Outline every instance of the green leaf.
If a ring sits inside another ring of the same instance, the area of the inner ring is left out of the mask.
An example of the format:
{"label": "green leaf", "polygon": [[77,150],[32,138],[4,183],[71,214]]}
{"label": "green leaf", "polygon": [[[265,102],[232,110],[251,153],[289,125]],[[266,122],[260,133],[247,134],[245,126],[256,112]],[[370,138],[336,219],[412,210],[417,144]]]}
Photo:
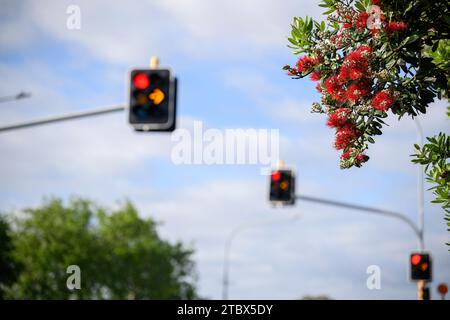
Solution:
{"label": "green leaf", "polygon": [[295,46],[298,46],[298,42],[292,38],[288,38],[288,41]]}
{"label": "green leaf", "polygon": [[355,5],[358,10],[362,12],[365,12],[366,10],[366,9],[362,1],[357,1]]}

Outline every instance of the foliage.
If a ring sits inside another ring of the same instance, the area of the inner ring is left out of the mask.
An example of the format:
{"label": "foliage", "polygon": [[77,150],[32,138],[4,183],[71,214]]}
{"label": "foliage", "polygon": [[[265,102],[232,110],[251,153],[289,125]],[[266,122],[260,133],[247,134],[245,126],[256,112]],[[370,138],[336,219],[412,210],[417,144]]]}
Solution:
{"label": "foliage", "polygon": [[[433,63],[439,68],[447,72],[447,74],[450,70],[450,40],[441,40],[437,42],[436,41],[434,46],[425,46],[424,51],[424,56],[431,58]],[[447,78],[448,80],[448,75]]]}
{"label": "foliage", "polygon": [[[450,152],[450,137],[441,132],[439,135],[426,139],[430,142],[421,148],[416,145],[415,148],[418,153],[412,156],[416,158],[411,161],[425,166],[425,173],[427,176],[427,181],[435,185],[429,190],[433,190],[436,197],[432,202],[441,204],[445,212],[445,220],[447,221],[448,231],[450,231],[450,166],[449,162]],[[432,59],[433,64],[447,73],[447,85],[450,81],[449,72],[450,74],[450,40],[441,40],[435,46],[435,50],[430,46],[426,46],[424,50],[424,55]],[[450,105],[447,109],[447,115],[450,119]],[[444,97],[448,98],[448,92]],[[446,244],[450,246],[450,241]]]}
{"label": "foliage", "polygon": [[324,8],[327,22],[317,22],[310,18],[294,18],[291,35],[288,39],[294,54],[303,54],[294,67],[288,66],[284,67],[294,79],[299,79],[309,75],[313,81],[318,81],[317,89],[321,92],[321,101],[313,104],[312,111],[326,114],[329,118],[327,124],[335,130],[336,134],[335,148],[342,151],[340,164],[341,168],[359,167],[369,159],[365,154],[369,143],[375,143],[374,136],[382,134],[382,129],[389,110],[400,118],[405,115],[415,116],[426,112],[426,108],[437,97],[447,96],[449,73],[445,66],[448,62],[448,36],[450,20],[448,1],[407,0],[323,0],[320,6]]}
{"label": "foliage", "polygon": [[450,161],[450,136],[440,133],[436,136],[427,138],[429,143],[425,144],[421,149],[419,145],[414,145],[417,152],[412,162],[425,166],[425,173],[427,177],[427,181],[433,184],[433,187],[429,189],[433,191],[436,197],[432,202],[441,204],[446,214],[445,219],[449,228],[448,231],[450,231]]}
{"label": "foliage", "polygon": [[181,243],[172,245],[158,237],[155,223],[152,219],[144,220],[140,219],[136,210],[130,203],[126,203],[124,207],[112,215],[107,215],[104,211],[100,211],[98,215],[99,223],[98,234],[102,242],[102,246],[111,249],[111,254],[106,255],[104,262],[108,272],[102,282],[109,290],[112,298],[121,299],[126,298],[123,293],[128,293],[130,297],[138,299],[146,298],[161,299],[194,298],[194,289],[190,282],[190,277],[193,272],[193,263],[190,261],[192,250],[185,250]]}
{"label": "foliage", "polygon": [[[195,290],[193,284],[193,264],[191,260],[192,251],[185,248],[181,243],[171,244],[159,238],[156,229],[156,223],[151,219],[141,219],[131,203],[127,202],[118,210],[110,212],[96,206],[90,201],[82,199],[73,199],[66,207],[60,199],[49,199],[41,207],[24,210],[24,217],[15,219],[13,241],[14,245],[13,258],[23,266],[15,283],[7,288],[7,298],[32,299],[186,299],[195,297]],[[68,265],[78,265],[81,270],[81,289],[69,290],[66,285],[67,280],[70,275],[66,273]]]}
{"label": "foliage", "polygon": [[13,262],[11,255],[13,248],[9,225],[5,217],[0,216],[0,300],[3,300],[4,296],[4,291],[6,287],[14,282],[16,278],[16,273],[15,271],[17,267]]}

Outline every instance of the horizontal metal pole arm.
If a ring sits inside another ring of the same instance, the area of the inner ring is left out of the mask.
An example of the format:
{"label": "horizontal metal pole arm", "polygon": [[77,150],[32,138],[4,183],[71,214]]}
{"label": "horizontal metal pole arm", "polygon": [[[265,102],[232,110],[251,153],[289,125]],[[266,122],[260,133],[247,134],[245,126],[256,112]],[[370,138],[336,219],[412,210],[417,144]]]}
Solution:
{"label": "horizontal metal pole arm", "polygon": [[359,210],[382,215],[394,217],[399,219],[407,223],[413,230],[416,235],[420,240],[421,234],[417,226],[407,217],[399,213],[376,208],[358,205],[352,204],[336,201],[301,195],[297,195],[295,199],[298,199],[318,203],[328,205],[341,207],[355,210]]}
{"label": "horizontal metal pole arm", "polygon": [[0,103],[14,101],[14,100],[18,100],[31,97],[31,93],[25,92],[21,92],[19,93],[14,95],[4,96],[0,97]]}
{"label": "horizontal metal pole arm", "polygon": [[117,105],[115,106],[106,107],[85,111],[77,112],[69,114],[51,117],[41,119],[32,121],[26,122],[0,127],[0,132],[2,132],[30,127],[57,122],[65,121],[93,116],[94,116],[126,110],[126,105]]}

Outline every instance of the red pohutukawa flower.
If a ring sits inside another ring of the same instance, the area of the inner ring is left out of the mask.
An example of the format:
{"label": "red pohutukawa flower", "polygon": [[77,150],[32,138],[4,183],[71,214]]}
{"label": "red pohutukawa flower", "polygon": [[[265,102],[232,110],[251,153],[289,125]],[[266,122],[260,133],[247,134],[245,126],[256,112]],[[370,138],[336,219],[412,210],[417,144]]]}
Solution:
{"label": "red pohutukawa flower", "polygon": [[390,21],[386,27],[386,31],[387,33],[391,33],[405,31],[407,28],[407,24],[403,22],[399,22],[393,21],[391,23]]}
{"label": "red pohutukawa flower", "polygon": [[318,58],[311,58],[307,56],[304,56],[299,59],[296,65],[299,72],[304,72],[309,71],[309,70],[320,62],[320,59]]}
{"label": "red pohutukawa flower", "polygon": [[336,133],[335,148],[338,150],[345,149],[352,145],[355,140],[359,137],[360,133],[353,123],[348,122],[345,126],[338,128]]}
{"label": "red pohutukawa flower", "polygon": [[345,153],[344,151],[340,157],[341,159],[345,160],[349,158],[350,158],[350,153],[351,153],[350,151],[346,151]]}
{"label": "red pohutukawa flower", "polygon": [[375,29],[371,29],[371,31],[372,37],[373,37],[375,38],[378,34],[380,31],[380,29],[379,29],[373,28]]}
{"label": "red pohutukawa flower", "polygon": [[367,26],[367,21],[369,17],[369,13],[365,12],[361,12],[358,17],[356,22],[356,26],[360,31],[365,29]]}
{"label": "red pohutukawa flower", "polygon": [[361,153],[356,156],[356,162],[359,164],[363,163],[368,161],[369,157],[366,155]]}
{"label": "red pohutukawa flower", "polygon": [[333,76],[328,78],[327,78],[324,84],[324,85],[326,92],[332,96],[336,96],[341,88],[340,82],[338,78],[339,77]]}
{"label": "red pohutukawa flower", "polygon": [[359,166],[363,163],[368,161],[369,160],[369,156],[365,155],[366,154],[360,153],[356,154],[356,156],[354,155],[355,153],[355,149],[351,148],[349,148],[349,149],[341,154],[340,159],[344,161],[349,160],[353,153],[355,163],[358,167]]}
{"label": "red pohutukawa flower", "polygon": [[356,103],[359,99],[369,93],[370,90],[366,82],[362,81],[358,81],[360,82],[355,82],[349,85],[348,88],[346,92],[346,99],[352,103]]}
{"label": "red pohutukawa flower", "polygon": [[328,126],[333,128],[337,128],[345,126],[345,124],[347,124],[351,110],[347,108],[338,108],[334,113],[330,114],[327,123]]}
{"label": "red pohutukawa flower", "polygon": [[311,80],[314,81],[319,81],[321,77],[321,76],[320,72],[312,72],[310,75]]}
{"label": "red pohutukawa flower", "polygon": [[381,90],[383,91],[378,91],[373,98],[371,102],[372,106],[376,109],[382,111],[387,111],[394,101],[393,95],[390,91],[386,90]]}
{"label": "red pohutukawa flower", "polygon": [[369,58],[373,51],[371,47],[366,45],[361,45],[356,51],[360,53],[361,54],[363,58]]}
{"label": "red pohutukawa flower", "polygon": [[[395,6],[381,0],[353,1],[328,1],[326,7],[330,7],[327,13],[329,21],[325,25],[312,21],[312,31],[310,19],[294,21],[292,36],[289,41],[295,53],[304,52],[293,69],[295,78],[301,78],[309,75],[310,79],[318,82],[316,88],[320,93],[320,102],[313,102],[312,112],[327,115],[326,125],[335,131],[334,147],[340,151],[340,167],[344,170],[353,166],[360,167],[370,159],[365,153],[370,143],[374,143],[373,137],[381,133],[382,118],[386,116],[385,112],[393,108],[396,114],[404,113],[403,98],[410,103],[410,98],[404,98],[399,92],[408,86],[399,79],[407,77],[413,79],[403,74],[398,68],[406,49],[402,47],[403,38],[414,35],[413,29],[403,21],[392,20],[404,14],[398,10],[406,8],[406,2]],[[407,23],[414,23],[410,18]],[[291,70],[288,65],[284,70]],[[336,30],[337,26],[341,26],[340,30]]]}
{"label": "red pohutukawa flower", "polygon": [[339,77],[340,81],[344,82],[345,81],[361,79],[362,77],[367,75],[369,71],[369,61],[372,53],[372,49],[368,46],[362,45],[358,49],[354,51],[349,53],[345,58],[343,64],[340,69],[339,73]]}

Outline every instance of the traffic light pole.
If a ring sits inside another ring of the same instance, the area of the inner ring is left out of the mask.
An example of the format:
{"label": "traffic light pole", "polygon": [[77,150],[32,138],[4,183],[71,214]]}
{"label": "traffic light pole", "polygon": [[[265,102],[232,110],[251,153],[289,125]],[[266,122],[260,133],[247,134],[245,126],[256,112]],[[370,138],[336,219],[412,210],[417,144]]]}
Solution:
{"label": "traffic light pole", "polygon": [[[297,195],[296,199],[308,201],[316,203],[334,206],[356,210],[366,211],[366,212],[388,216],[399,219],[407,224],[414,232],[417,238],[419,248],[422,252],[424,248],[423,233],[423,207],[419,206],[419,227],[414,224],[414,222],[405,216],[399,213],[384,210],[376,208],[369,207],[341,202],[307,196]],[[425,281],[420,279],[417,283],[418,291],[418,300],[423,300],[424,298]],[[419,195],[420,193],[420,182],[419,184]]]}
{"label": "traffic light pole", "polygon": [[[418,190],[417,188],[418,196],[418,228],[420,232],[421,245],[419,249],[424,251],[424,243],[423,239],[424,233],[424,184],[423,171],[423,167],[419,165],[418,168]],[[417,143],[421,148],[423,144],[423,131],[422,127],[418,118],[414,118],[417,131]]]}
{"label": "traffic light pole", "polygon": [[58,116],[50,117],[32,121],[26,122],[0,127],[0,132],[12,131],[13,130],[31,127],[43,125],[52,123],[65,121],[88,117],[102,115],[125,110],[127,106],[123,105],[117,105],[115,106],[105,107],[91,110],[67,114]]}
{"label": "traffic light pole", "polygon": [[[418,196],[418,228],[420,232],[419,236],[421,241],[420,244],[420,250],[423,251],[424,249],[424,188],[423,167],[419,165],[417,171],[418,169],[418,190],[417,188]],[[416,126],[417,138],[417,143],[421,148],[423,145],[423,130],[420,122],[417,116],[414,120]],[[419,280],[417,284],[418,288],[418,300],[423,300],[424,298],[425,280]]]}
{"label": "traffic light pole", "polygon": [[0,97],[0,103],[8,102],[22,99],[31,97],[31,94],[27,92],[21,92],[15,95],[7,96]]}
{"label": "traffic light pole", "polygon": [[327,205],[334,206],[356,210],[364,211],[376,214],[393,217],[398,219],[406,223],[414,232],[418,240],[419,248],[423,249],[423,241],[422,234],[418,227],[414,223],[414,222],[407,217],[399,213],[385,210],[376,208],[358,205],[319,198],[300,195],[296,195],[296,199],[317,203]]}

